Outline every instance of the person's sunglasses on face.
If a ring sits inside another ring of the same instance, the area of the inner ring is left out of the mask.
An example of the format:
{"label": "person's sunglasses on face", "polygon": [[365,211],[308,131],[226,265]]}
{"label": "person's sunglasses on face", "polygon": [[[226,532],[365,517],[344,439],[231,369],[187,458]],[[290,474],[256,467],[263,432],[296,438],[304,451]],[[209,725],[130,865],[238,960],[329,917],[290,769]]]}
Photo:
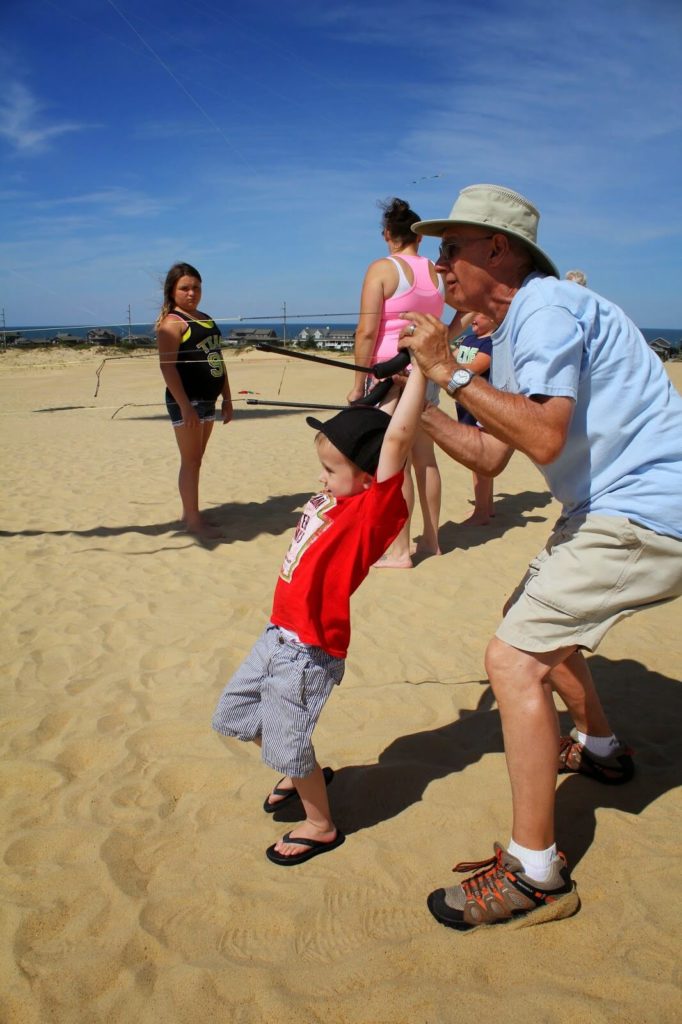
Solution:
{"label": "person's sunglasses on face", "polygon": [[486,235],[475,238],[462,240],[452,239],[442,242],[439,248],[437,263],[443,264],[449,263],[456,258],[460,251],[466,247],[484,240],[488,240],[495,236],[491,235]]}

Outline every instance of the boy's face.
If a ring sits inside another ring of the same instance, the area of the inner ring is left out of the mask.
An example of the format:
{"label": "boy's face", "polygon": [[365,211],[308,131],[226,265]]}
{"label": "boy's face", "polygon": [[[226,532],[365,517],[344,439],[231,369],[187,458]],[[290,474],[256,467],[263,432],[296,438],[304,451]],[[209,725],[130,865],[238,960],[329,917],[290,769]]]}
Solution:
{"label": "boy's face", "polygon": [[354,465],[323,435],[319,435],[316,441],[316,448],[322,469],[319,478],[325,492],[335,497],[345,497],[354,495],[369,487],[372,477]]}

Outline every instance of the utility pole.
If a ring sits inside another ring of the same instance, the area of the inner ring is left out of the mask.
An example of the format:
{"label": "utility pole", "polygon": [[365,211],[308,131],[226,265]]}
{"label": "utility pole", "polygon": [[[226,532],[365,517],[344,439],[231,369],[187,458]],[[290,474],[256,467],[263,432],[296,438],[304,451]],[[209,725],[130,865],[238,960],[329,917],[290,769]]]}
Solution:
{"label": "utility pole", "polygon": [[283,304],[283,345],[286,345],[287,338],[286,333],[286,301]]}
{"label": "utility pole", "polygon": [[128,341],[130,344],[131,340],[131,308],[129,303],[128,305]]}
{"label": "utility pole", "polygon": [[5,328],[6,324],[5,319],[5,310],[3,306],[1,315],[2,319],[2,330],[1,334],[2,340],[2,346],[3,350],[6,350],[6,339]]}

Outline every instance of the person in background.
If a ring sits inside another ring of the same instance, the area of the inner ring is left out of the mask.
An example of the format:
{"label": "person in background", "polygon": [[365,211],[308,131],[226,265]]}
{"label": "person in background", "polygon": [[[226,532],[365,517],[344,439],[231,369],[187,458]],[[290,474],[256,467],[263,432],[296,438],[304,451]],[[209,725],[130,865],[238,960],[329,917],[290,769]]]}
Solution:
{"label": "person in background", "polygon": [[[492,346],[491,334],[495,327],[491,318],[481,313],[476,313],[470,321],[470,326],[474,338],[468,335],[461,339],[454,353],[457,363],[464,366],[473,373],[480,375],[485,380],[489,380]],[[487,525],[494,515],[493,506],[493,478],[473,471],[474,499],[474,510],[471,516],[462,525]],[[473,426],[478,425],[475,418],[457,401],[456,406],[458,421]]]}
{"label": "person in background", "polygon": [[[370,263],[362,287],[360,312],[355,341],[355,363],[364,366],[371,366],[396,356],[398,339],[404,323],[399,314],[413,307],[440,318],[444,307],[443,283],[431,261],[417,254],[421,239],[410,226],[420,218],[403,199],[394,198],[379,204],[383,211],[382,234],[390,255]],[[441,480],[432,440],[419,428],[414,441],[411,456],[423,520],[423,528],[414,553],[421,555],[440,555],[438,536],[441,499]],[[409,568],[413,566],[410,542],[410,518],[393,544],[376,563],[377,568]],[[364,395],[373,380],[359,370],[347,399],[350,403]],[[411,517],[415,498],[412,476],[408,465],[405,475],[404,494]],[[438,401],[438,388],[432,385],[427,392],[427,401]]]}
{"label": "person in background", "polygon": [[233,408],[228,378],[222,355],[220,330],[211,318],[199,310],[202,293],[202,282],[199,272],[188,263],[175,263],[168,272],[163,287],[163,304],[156,325],[161,372],[166,383],[166,405],[173,427],[180,454],[178,485],[182,506],[182,520],[187,532],[204,539],[214,539],[221,536],[221,531],[206,520],[199,508],[199,477],[203,456],[214,425],[216,400],[222,395],[222,422],[227,423],[233,418]]}
{"label": "person in background", "polygon": [[578,284],[587,287],[587,278],[583,271],[579,269],[574,269],[566,272],[565,279],[568,280],[573,281]]}

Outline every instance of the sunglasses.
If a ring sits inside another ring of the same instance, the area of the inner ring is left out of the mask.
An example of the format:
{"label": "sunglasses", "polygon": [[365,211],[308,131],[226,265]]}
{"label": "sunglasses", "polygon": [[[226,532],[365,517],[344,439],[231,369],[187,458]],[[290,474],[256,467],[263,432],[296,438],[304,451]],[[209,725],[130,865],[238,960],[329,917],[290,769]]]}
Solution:
{"label": "sunglasses", "polygon": [[455,259],[460,250],[466,247],[484,240],[489,240],[495,236],[491,234],[471,239],[460,241],[453,240],[442,243],[439,248],[437,262],[441,264],[450,262]]}

